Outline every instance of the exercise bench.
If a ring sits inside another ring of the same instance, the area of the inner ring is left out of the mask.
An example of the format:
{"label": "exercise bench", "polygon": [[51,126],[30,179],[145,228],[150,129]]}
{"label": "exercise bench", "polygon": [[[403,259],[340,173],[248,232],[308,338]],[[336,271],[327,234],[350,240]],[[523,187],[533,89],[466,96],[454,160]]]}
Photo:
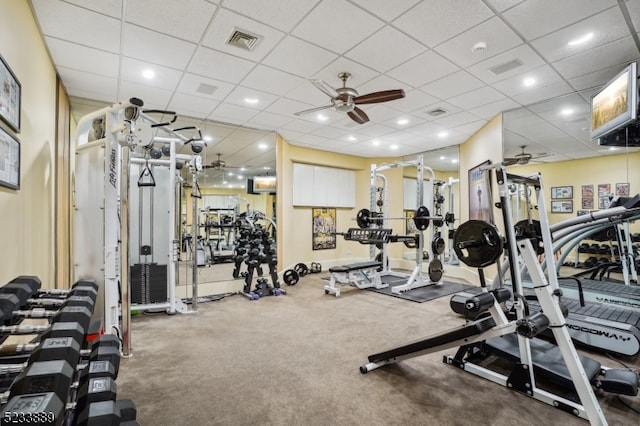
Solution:
{"label": "exercise bench", "polygon": [[349,285],[352,285],[360,289],[364,289],[372,287],[379,289],[388,287],[388,284],[382,282],[379,271],[382,266],[382,262],[376,261],[370,261],[332,267],[328,269],[331,274],[329,284],[324,286],[325,294],[333,293],[336,297],[340,296],[341,287]]}

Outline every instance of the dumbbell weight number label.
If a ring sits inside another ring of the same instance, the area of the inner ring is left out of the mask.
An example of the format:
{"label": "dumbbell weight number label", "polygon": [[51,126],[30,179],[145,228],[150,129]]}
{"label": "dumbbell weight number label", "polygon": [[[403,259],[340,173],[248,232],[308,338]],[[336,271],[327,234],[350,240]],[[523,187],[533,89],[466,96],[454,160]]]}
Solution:
{"label": "dumbbell weight number label", "polygon": [[55,424],[55,413],[51,412],[21,411],[15,412],[4,412],[3,424]]}

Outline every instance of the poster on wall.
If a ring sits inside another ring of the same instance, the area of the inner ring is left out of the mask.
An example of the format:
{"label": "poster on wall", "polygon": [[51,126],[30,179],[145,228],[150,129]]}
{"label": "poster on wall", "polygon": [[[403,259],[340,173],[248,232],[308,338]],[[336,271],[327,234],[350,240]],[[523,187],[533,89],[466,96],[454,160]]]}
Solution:
{"label": "poster on wall", "polygon": [[611,185],[609,184],[598,184],[598,196],[601,197],[605,197],[609,195],[611,191]]}
{"label": "poster on wall", "polygon": [[12,130],[16,132],[20,132],[21,89],[20,83],[2,56],[0,54],[0,118],[9,125]]}
{"label": "poster on wall", "polygon": [[483,169],[483,167],[491,164],[490,159],[473,168],[469,169],[468,173],[469,191],[469,219],[482,220],[488,222],[493,223],[491,186],[491,175],[489,169]]}
{"label": "poster on wall", "polygon": [[0,127],[0,185],[15,189],[20,189],[20,144],[17,139]]}
{"label": "poster on wall", "polygon": [[335,249],[336,247],[336,208],[312,208],[312,250]]}
{"label": "poster on wall", "polygon": [[406,218],[405,223],[405,235],[413,235],[418,233],[414,220],[412,220],[415,215],[415,210],[404,210],[404,218]]}
{"label": "poster on wall", "polygon": [[618,196],[629,196],[630,194],[630,184],[628,183],[616,183],[615,188],[615,194]]}

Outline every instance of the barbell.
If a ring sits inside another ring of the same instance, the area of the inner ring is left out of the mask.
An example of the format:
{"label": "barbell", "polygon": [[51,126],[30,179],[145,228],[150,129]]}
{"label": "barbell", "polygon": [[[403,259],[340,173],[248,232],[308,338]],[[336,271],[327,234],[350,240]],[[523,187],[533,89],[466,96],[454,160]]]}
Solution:
{"label": "barbell", "polygon": [[421,231],[423,231],[427,229],[431,220],[442,220],[442,216],[430,216],[429,210],[425,206],[421,206],[415,210],[413,217],[385,217],[376,212],[372,212],[368,209],[364,208],[359,210],[355,219],[359,227],[363,229],[368,228],[372,224],[382,224],[382,221],[387,220],[413,220],[416,228]]}

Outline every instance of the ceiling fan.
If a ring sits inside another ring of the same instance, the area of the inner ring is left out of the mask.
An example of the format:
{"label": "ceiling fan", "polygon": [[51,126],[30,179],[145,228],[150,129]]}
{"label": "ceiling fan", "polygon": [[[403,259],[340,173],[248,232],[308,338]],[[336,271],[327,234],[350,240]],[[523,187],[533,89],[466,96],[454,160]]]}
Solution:
{"label": "ceiling fan", "polygon": [[[529,163],[534,158],[532,154],[525,152],[526,145],[521,145],[520,147],[522,151],[513,157],[508,158],[504,158],[503,163],[505,166],[516,165],[525,165]],[[536,159],[544,157],[548,155],[547,153],[541,153],[535,157]]]}
{"label": "ceiling fan", "polygon": [[221,170],[231,168],[237,168],[239,167],[232,166],[228,166],[226,162],[227,161],[221,160],[221,155],[223,154],[217,153],[217,160],[212,161],[211,163],[207,165],[203,165],[203,169],[210,169]]}
{"label": "ceiling fan", "polygon": [[360,124],[363,124],[369,121],[367,114],[361,109],[357,105],[378,103],[390,101],[405,97],[405,92],[401,89],[390,90],[374,92],[360,96],[355,89],[346,87],[347,80],[351,77],[351,73],[343,72],[338,74],[338,78],[342,80],[343,86],[335,89],[323,80],[315,79],[310,80],[316,87],[331,98],[331,104],[319,107],[301,111],[294,113],[298,116],[332,108],[340,112],[346,112],[351,119]]}

